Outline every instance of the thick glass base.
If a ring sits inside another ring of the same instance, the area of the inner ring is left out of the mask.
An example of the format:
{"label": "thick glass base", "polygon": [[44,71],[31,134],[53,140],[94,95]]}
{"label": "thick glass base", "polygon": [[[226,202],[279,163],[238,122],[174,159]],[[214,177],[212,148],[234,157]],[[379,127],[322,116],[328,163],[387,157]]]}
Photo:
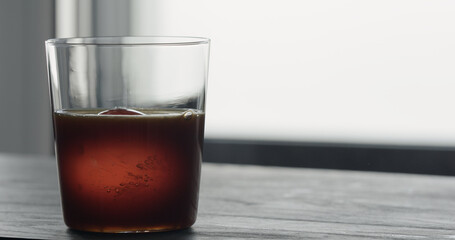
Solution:
{"label": "thick glass base", "polygon": [[189,224],[191,225],[170,225],[143,227],[105,227],[83,226],[67,226],[71,229],[74,230],[87,232],[104,233],[138,233],[159,232],[163,232],[186,229],[190,227],[194,224]]}

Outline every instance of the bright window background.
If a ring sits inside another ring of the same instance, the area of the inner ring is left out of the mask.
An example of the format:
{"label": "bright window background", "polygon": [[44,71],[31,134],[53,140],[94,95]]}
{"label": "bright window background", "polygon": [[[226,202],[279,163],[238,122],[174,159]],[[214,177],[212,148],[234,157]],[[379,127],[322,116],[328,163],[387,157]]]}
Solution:
{"label": "bright window background", "polygon": [[[455,36],[455,1],[344,1],[331,0],[315,1],[285,0],[281,1],[240,0],[224,1],[201,0],[193,1],[162,0],[163,11],[160,34],[198,35],[212,37],[212,45],[207,112],[207,138],[261,139],[400,144],[455,145]],[[147,22],[136,30],[147,32]]]}
{"label": "bright window background", "polygon": [[298,0],[266,1],[254,0],[242,1],[238,0],[224,1],[202,0],[185,1],[171,0],[145,1],[131,1],[130,12],[131,35],[193,35],[206,36],[212,39],[206,130],[206,138],[332,142],[420,145],[442,145],[455,146],[455,112],[452,107],[455,103],[455,1],[387,0],[383,1],[343,0],[302,1]]}

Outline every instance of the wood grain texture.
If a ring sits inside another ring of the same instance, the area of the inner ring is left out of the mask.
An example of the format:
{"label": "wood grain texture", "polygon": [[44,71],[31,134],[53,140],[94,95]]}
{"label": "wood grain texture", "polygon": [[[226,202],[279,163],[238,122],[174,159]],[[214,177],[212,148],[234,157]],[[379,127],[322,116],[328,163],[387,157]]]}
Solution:
{"label": "wood grain texture", "polygon": [[203,164],[198,220],[192,228],[184,230],[164,233],[132,234],[95,234],[69,230],[63,223],[61,215],[55,161],[42,157],[0,154],[0,237],[32,239],[455,239],[455,177],[326,170],[296,169],[287,168],[210,164]]}

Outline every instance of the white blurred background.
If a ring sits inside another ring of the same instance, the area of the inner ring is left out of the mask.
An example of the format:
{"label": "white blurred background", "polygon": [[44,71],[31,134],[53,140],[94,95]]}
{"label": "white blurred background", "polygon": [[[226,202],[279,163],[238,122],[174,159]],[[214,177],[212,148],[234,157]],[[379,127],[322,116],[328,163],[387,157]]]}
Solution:
{"label": "white blurred background", "polygon": [[[234,139],[400,145],[433,146],[455,146],[455,113],[452,109],[455,102],[455,27],[455,2],[435,0],[398,0],[392,1],[338,0],[306,1],[300,0],[266,1],[252,0],[246,1],[198,0],[188,1],[164,0],[108,1],[64,0],[47,2],[45,10],[53,14],[42,13],[40,27],[58,37],[132,35],[183,35],[208,37],[212,39],[207,109],[206,137],[210,139]],[[0,116],[0,151],[52,152],[50,118],[32,116],[41,121],[28,121],[29,129],[42,129],[34,132],[21,129],[20,119],[27,118],[29,114],[6,114],[19,107],[32,109],[39,105],[45,115],[49,117],[49,112],[45,108],[48,100],[41,90],[39,102],[21,91],[27,89],[36,81],[47,85],[45,73],[44,45],[40,36],[23,30],[30,21],[36,21],[19,8],[12,9],[13,4],[31,5],[33,1],[21,0],[2,0],[0,4],[0,23],[0,50],[7,53],[0,54],[0,107],[5,110]],[[22,36],[36,41],[36,64],[43,69],[31,69],[25,66],[14,72],[4,65],[21,45],[16,42]],[[12,90],[10,82],[18,71],[25,72],[34,70],[38,73],[19,77],[23,84]],[[14,96],[22,103],[11,107]],[[16,140],[10,140],[13,135],[18,136]],[[38,146],[35,142],[46,143]]]}

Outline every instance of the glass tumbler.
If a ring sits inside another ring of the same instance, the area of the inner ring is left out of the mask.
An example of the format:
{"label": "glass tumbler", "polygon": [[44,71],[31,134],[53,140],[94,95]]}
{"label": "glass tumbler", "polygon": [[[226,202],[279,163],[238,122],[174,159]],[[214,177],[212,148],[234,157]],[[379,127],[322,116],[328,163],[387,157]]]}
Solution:
{"label": "glass tumbler", "polygon": [[165,231],[190,227],[196,221],[204,129],[206,85],[208,69],[209,39],[192,37],[101,37],[97,38],[83,38],[49,39],[46,43],[49,83],[53,116],[55,144],[64,221],[69,228],[95,232],[134,232]]}

